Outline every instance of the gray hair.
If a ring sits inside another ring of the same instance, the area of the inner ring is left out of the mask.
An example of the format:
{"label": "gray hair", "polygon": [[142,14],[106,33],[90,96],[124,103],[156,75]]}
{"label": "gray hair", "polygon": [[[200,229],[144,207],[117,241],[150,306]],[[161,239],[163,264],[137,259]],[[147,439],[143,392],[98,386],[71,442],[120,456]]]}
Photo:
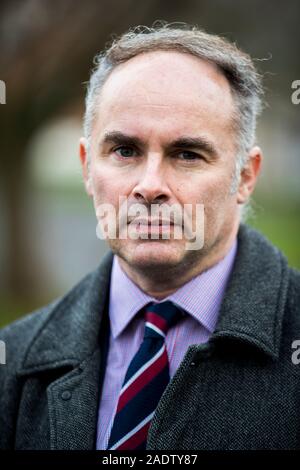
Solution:
{"label": "gray hair", "polygon": [[138,26],[130,29],[119,37],[113,40],[112,44],[94,58],[94,62],[96,66],[92,73],[88,84],[86,98],[86,107],[84,119],[84,134],[89,144],[90,138],[97,107],[97,99],[106,80],[114,68],[139,54],[159,50],[166,50],[187,53],[215,64],[222,72],[229,82],[236,107],[233,118],[233,125],[237,135],[237,149],[235,174],[233,175],[232,194],[236,191],[238,186],[240,173],[247,161],[248,152],[255,143],[256,135],[256,120],[262,109],[262,99],[263,91],[261,75],[257,71],[251,57],[225,38],[215,35],[209,34],[195,26],[190,26],[184,23],[176,24],[161,22],[152,27]]}

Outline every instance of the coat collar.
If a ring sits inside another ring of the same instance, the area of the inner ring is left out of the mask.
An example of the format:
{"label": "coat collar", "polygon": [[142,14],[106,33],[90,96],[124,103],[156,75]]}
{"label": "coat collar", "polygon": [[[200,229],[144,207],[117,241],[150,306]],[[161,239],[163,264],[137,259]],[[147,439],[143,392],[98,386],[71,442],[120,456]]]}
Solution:
{"label": "coat collar", "polygon": [[230,280],[221,306],[219,318],[215,331],[211,338],[212,342],[227,338],[251,345],[275,359],[279,357],[279,352],[283,318],[287,296],[289,274],[287,262],[281,252],[267,241],[261,234],[245,225],[241,225],[238,234],[238,251]]}
{"label": "coat collar", "polygon": [[[282,320],[286,301],[288,280],[288,269],[286,261],[282,254],[257,232],[241,224],[238,235],[238,251],[230,280],[224,297],[215,331],[211,338],[212,342],[228,338],[250,344],[274,358],[278,357],[280,341]],[[104,312],[108,299],[113,254],[110,250],[103,258],[98,268],[87,276],[66,295],[57,301],[45,315],[45,321],[33,338],[19,374],[32,373],[67,366],[75,367],[94,353],[99,345],[99,333]]]}
{"label": "coat collar", "polygon": [[89,274],[76,285],[64,296],[53,303],[45,313],[45,319],[38,331],[34,336],[30,344],[19,374],[32,373],[62,367],[75,367],[94,353],[99,347],[99,337],[101,326],[109,295],[110,276],[113,257],[113,253],[110,251],[104,255],[98,268]]}

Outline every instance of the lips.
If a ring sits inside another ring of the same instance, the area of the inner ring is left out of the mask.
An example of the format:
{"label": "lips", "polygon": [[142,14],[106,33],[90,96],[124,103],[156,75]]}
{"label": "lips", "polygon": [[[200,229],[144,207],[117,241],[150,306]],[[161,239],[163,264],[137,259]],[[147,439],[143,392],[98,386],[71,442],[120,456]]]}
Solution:
{"label": "lips", "polygon": [[129,223],[137,224],[145,226],[163,226],[165,225],[170,226],[174,225],[173,221],[172,220],[160,219],[149,219],[138,218],[134,219],[130,222]]}

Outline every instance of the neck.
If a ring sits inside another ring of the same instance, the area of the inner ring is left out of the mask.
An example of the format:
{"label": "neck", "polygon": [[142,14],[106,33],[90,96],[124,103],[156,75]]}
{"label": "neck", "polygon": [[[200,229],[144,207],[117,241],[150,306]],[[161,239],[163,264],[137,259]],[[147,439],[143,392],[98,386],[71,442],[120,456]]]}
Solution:
{"label": "neck", "polygon": [[148,295],[158,300],[162,300],[176,291],[193,278],[212,267],[223,259],[229,252],[233,244],[236,234],[235,232],[228,240],[226,244],[221,247],[217,244],[209,248],[209,252],[205,253],[205,250],[201,250],[201,255],[200,259],[195,256],[194,252],[190,252],[191,254],[190,259],[182,263],[178,263],[173,266],[161,266],[161,265],[145,267],[138,267],[130,265],[123,259],[118,256],[118,260],[121,268],[136,285]]}

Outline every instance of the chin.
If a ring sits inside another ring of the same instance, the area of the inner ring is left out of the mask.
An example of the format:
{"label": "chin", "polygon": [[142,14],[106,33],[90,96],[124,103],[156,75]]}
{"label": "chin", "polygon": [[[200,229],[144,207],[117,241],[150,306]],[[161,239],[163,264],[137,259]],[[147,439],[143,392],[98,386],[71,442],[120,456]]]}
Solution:
{"label": "chin", "polygon": [[135,244],[135,246],[124,246],[119,248],[116,253],[125,261],[132,266],[148,268],[172,266],[176,265],[181,262],[184,254],[178,246],[172,246],[172,244],[161,241],[146,241],[148,242]]}

